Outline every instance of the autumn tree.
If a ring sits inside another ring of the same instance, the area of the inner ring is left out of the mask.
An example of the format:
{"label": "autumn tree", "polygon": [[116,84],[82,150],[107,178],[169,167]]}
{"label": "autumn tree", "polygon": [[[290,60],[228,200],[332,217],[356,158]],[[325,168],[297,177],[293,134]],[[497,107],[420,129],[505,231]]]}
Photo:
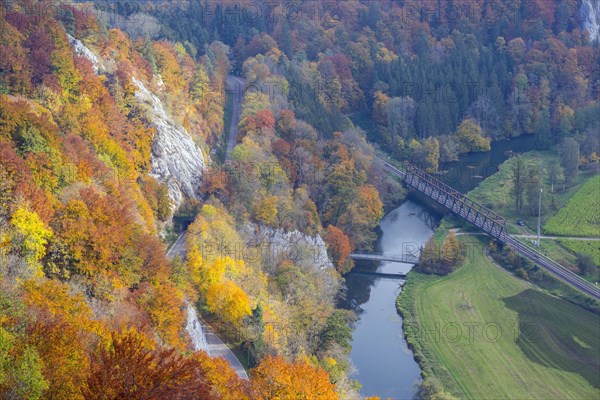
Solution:
{"label": "autumn tree", "polygon": [[182,349],[184,345],[179,334],[182,326],[184,325],[184,316],[182,311],[183,299],[181,291],[174,286],[169,281],[152,287],[140,300],[140,302],[148,312],[152,321],[154,328],[161,338],[163,340],[171,346]]}
{"label": "autumn tree", "polygon": [[441,261],[444,268],[441,270],[442,274],[446,274],[452,272],[452,270],[463,262],[465,257],[464,253],[464,249],[462,245],[454,232],[450,231],[444,240],[442,247]]}
{"label": "autumn tree", "polygon": [[16,246],[22,249],[23,253],[30,264],[35,265],[43,258],[46,253],[46,246],[53,233],[50,229],[47,228],[36,213],[27,210],[23,208],[19,208],[12,216],[11,222],[15,229],[17,235],[14,240]]}
{"label": "autumn tree", "polygon": [[420,142],[415,139],[411,140],[408,147],[410,151],[411,155],[410,159],[412,163],[430,173],[437,171],[439,165],[440,153],[440,144],[437,138],[430,137]]}
{"label": "autumn tree", "polygon": [[465,119],[459,126],[455,134],[456,139],[460,142],[460,152],[463,153],[471,152],[490,151],[490,139],[483,136],[482,131],[478,124],[472,119]]}
{"label": "autumn tree", "polygon": [[285,399],[289,398],[318,399],[338,399],[339,397],[334,386],[329,380],[329,376],[322,368],[313,366],[304,361],[298,361],[291,363],[286,362],[282,357],[266,356],[259,366],[251,371],[252,397],[256,399],[273,399],[278,398]]}
{"label": "autumn tree", "polygon": [[44,378],[42,371],[42,360],[39,354],[34,347],[25,345],[20,340],[20,338],[0,326],[0,397],[7,399],[30,399],[34,400],[41,399],[43,393],[48,387],[48,383]]}
{"label": "autumn tree", "polygon": [[250,301],[244,291],[232,281],[226,281],[222,283],[218,283],[210,286],[206,295],[206,299],[207,305],[210,311],[222,318],[227,322],[235,326],[239,325],[243,318],[251,315]]}
{"label": "autumn tree", "polygon": [[200,359],[191,358],[186,359],[174,349],[157,349],[150,339],[133,329],[126,329],[120,332],[113,333],[108,343],[101,343],[95,355],[90,361],[90,375],[86,380],[82,392],[86,399],[102,400],[131,398],[140,399],[159,399],[164,398],[177,399],[198,398],[209,399],[218,398],[212,392],[210,385],[206,380]]}
{"label": "autumn tree", "polygon": [[388,126],[388,105],[390,98],[384,93],[380,91],[376,91],[374,95],[373,112],[373,119],[378,125],[383,126]]}
{"label": "autumn tree", "polygon": [[374,238],[372,231],[379,223],[383,215],[383,206],[376,188],[370,185],[365,185],[357,188],[356,197],[352,199],[345,212],[340,216],[339,223],[351,237],[353,243],[355,243],[357,248],[370,248],[372,242]]}
{"label": "autumn tree", "polygon": [[328,252],[332,258],[333,262],[340,273],[345,273],[351,270],[353,263],[349,256],[352,251],[352,246],[349,237],[342,231],[334,225],[328,225],[325,239],[328,245]]}
{"label": "autumn tree", "polygon": [[294,112],[285,108],[284,110],[280,111],[277,118],[276,125],[277,130],[279,134],[285,138],[289,138],[293,130],[297,128],[297,123]]}
{"label": "autumn tree", "polygon": [[34,317],[26,329],[26,343],[34,347],[44,362],[42,370],[45,380],[49,383],[44,392],[44,398],[73,399],[83,399],[80,393],[81,386],[88,376],[89,352],[94,342],[106,334],[101,323],[92,319],[92,311],[86,303],[83,294],[71,295],[67,286],[57,281],[48,280],[38,285],[30,281],[25,284],[25,302],[29,311]]}
{"label": "autumn tree", "polygon": [[278,200],[276,196],[268,196],[263,199],[259,201],[255,206],[254,213],[254,217],[257,222],[269,226],[273,226],[277,220],[277,202]]}
{"label": "autumn tree", "polygon": [[433,239],[430,239],[423,247],[421,250],[419,263],[417,269],[425,273],[436,273],[441,263],[441,259],[439,249],[437,245]]}

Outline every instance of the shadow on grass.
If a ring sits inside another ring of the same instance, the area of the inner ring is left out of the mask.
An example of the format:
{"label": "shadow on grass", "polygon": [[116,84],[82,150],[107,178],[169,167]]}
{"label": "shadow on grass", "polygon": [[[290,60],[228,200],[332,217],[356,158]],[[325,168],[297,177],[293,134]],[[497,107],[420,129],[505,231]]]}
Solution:
{"label": "shadow on grass", "polygon": [[503,300],[507,307],[517,312],[519,317],[519,326],[515,336],[516,342],[527,357],[537,363],[552,368],[576,373],[580,375],[596,388],[600,388],[600,318],[595,314],[582,308],[533,289],[528,289],[516,295]]}

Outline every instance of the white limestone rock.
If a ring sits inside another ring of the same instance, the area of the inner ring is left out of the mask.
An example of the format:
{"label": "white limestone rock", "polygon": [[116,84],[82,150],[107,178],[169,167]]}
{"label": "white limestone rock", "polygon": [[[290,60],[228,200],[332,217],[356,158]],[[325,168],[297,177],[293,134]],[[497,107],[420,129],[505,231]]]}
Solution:
{"label": "white limestone rock", "polygon": [[93,70],[97,75],[102,67],[102,64],[98,56],[95,54],[86,46],[79,40],[68,34],[67,35],[68,39],[70,43],[73,47],[76,53],[77,54],[82,56],[88,59],[92,64]]}
{"label": "white limestone rock", "polygon": [[335,268],[328,256],[326,245],[320,235],[310,236],[296,230],[287,232],[282,229],[276,229],[261,227],[251,236],[252,246],[259,244],[261,247],[267,247],[269,251],[262,251],[263,254],[268,254],[268,261],[272,264],[276,264],[281,260],[285,258],[292,260],[297,264],[306,268],[314,268],[321,271]]}
{"label": "white limestone rock", "polygon": [[589,34],[591,42],[600,41],[600,0],[582,0],[581,8],[580,11],[582,19],[582,26]]}
{"label": "white limestone rock", "polygon": [[203,330],[202,324],[198,317],[195,309],[192,304],[188,304],[187,309],[187,319],[185,328],[187,332],[193,346],[194,351],[204,351],[208,354],[209,352],[208,345],[205,334]]}
{"label": "white limestone rock", "polygon": [[157,131],[151,150],[151,174],[160,182],[167,182],[169,196],[175,208],[180,206],[184,197],[193,198],[197,197],[202,175],[206,168],[206,161],[202,152],[185,129],[171,118],[166,111],[160,99],[148,90],[141,81],[133,77],[132,81],[137,88],[135,96],[138,101],[148,106],[149,117]]}

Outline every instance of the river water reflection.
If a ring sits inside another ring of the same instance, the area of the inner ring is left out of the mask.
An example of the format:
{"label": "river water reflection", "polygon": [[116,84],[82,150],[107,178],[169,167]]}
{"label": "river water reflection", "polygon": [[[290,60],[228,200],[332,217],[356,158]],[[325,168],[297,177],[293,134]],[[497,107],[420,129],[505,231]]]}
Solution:
{"label": "river water reflection", "polygon": [[[403,338],[402,321],[394,308],[395,300],[400,290],[401,281],[356,274],[350,274],[346,277],[348,292],[344,306],[355,310],[359,318],[353,333],[352,351],[350,357],[357,371],[353,375],[363,386],[361,394],[365,396],[377,395],[383,398],[412,398],[420,381],[420,369]],[[413,201],[407,201],[386,215],[380,225],[382,233],[377,245],[377,251],[391,255],[418,248],[433,235],[433,230],[438,221],[421,206]],[[356,268],[388,273],[408,272],[413,265],[387,262],[359,262]]]}
{"label": "river water reflection", "polygon": [[[400,281],[350,273],[346,278],[347,295],[341,306],[356,311],[358,318],[353,334],[352,349],[350,357],[356,370],[351,376],[362,384],[361,394],[365,396],[377,395],[382,398],[405,399],[413,398],[420,380],[420,369],[406,343],[403,337],[402,322],[395,309],[395,300],[400,291]],[[419,203],[409,200],[387,214],[380,224],[382,234],[376,244],[376,251],[389,255],[400,254],[407,250],[417,248],[431,237],[439,219],[432,214],[431,209],[427,209]],[[510,152],[523,152],[533,150],[536,145],[536,138],[532,136],[521,136],[511,140],[494,143],[490,152],[468,154],[461,156],[460,160],[439,167],[447,172],[438,177],[464,194],[474,188],[477,184],[497,171],[498,166],[508,158]],[[390,273],[408,272],[413,265],[384,262],[363,262],[357,262],[356,269]]]}

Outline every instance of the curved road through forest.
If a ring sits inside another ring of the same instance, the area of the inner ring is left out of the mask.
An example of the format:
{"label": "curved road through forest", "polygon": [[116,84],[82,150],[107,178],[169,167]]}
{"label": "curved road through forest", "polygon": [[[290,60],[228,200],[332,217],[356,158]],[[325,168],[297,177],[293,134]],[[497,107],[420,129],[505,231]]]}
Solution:
{"label": "curved road through forest", "polygon": [[[240,361],[224,342],[220,339],[218,335],[200,319],[200,321],[208,346],[208,354],[212,357],[223,357],[234,370],[241,379],[249,379],[246,371]],[[231,152],[235,146],[236,142],[237,130],[241,109],[241,104],[243,99],[244,81],[240,78],[228,76],[227,81],[227,94],[233,96],[233,103],[230,130],[228,135],[225,162],[229,159]],[[182,259],[186,259],[186,234],[184,231],[169,249],[167,253],[167,258],[172,259],[178,256]]]}
{"label": "curved road through forest", "polygon": [[[224,342],[214,332],[203,320],[199,318],[202,330],[206,339],[208,350],[208,355],[212,357],[223,357],[234,370],[239,377],[243,379],[249,379],[246,371],[240,361]],[[167,258],[172,259],[178,256],[182,259],[185,259],[186,255],[185,246],[185,232],[180,235],[175,243],[171,247],[167,253]]]}

